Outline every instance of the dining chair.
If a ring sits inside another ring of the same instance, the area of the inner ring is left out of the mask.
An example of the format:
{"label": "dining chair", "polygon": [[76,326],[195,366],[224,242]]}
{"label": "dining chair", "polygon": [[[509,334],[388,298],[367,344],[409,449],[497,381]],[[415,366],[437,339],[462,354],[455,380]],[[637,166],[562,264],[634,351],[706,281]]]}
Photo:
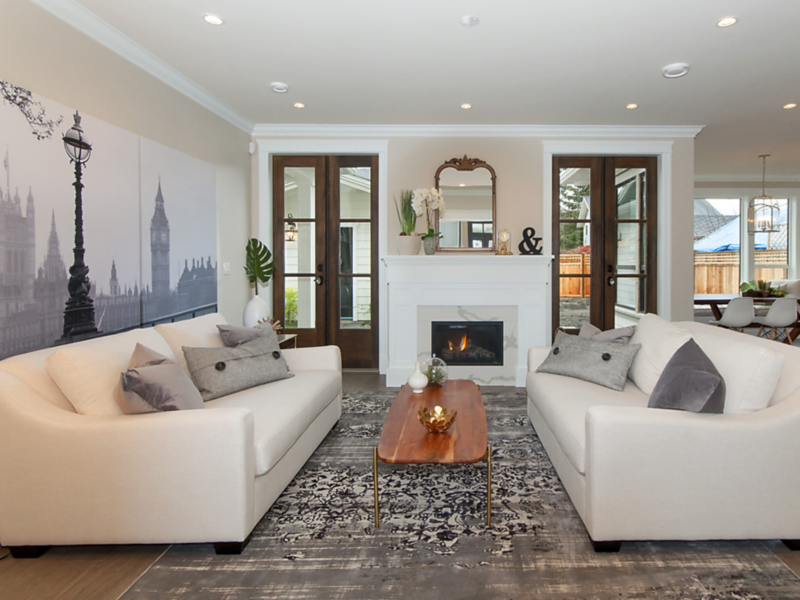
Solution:
{"label": "dining chair", "polygon": [[709,321],[709,324],[738,331],[743,333],[744,328],[755,321],[755,311],[752,297],[735,297],[729,302],[722,315],[721,319]]}
{"label": "dining chair", "polygon": [[755,321],[761,325],[758,334],[759,337],[767,337],[772,340],[781,341],[787,338],[789,345],[793,343],[790,328],[798,319],[798,306],[796,298],[785,297],[776,299],[770,307],[766,316],[757,318]]}

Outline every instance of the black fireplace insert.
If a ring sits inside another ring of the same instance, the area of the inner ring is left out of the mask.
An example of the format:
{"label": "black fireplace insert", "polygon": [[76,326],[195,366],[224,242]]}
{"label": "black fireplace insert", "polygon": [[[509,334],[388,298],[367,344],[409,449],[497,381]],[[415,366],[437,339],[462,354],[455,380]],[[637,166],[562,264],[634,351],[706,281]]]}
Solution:
{"label": "black fireplace insert", "polygon": [[449,366],[468,365],[503,365],[503,323],[496,321],[433,321],[431,327],[431,353],[443,359]]}

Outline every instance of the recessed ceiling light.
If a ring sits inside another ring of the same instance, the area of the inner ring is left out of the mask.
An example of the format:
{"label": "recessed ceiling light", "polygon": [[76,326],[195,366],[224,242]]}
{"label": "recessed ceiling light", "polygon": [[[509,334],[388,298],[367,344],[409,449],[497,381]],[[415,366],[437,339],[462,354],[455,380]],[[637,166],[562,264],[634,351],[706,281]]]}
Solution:
{"label": "recessed ceiling light", "polygon": [[278,93],[285,93],[288,91],[289,87],[287,84],[280,82],[273,82],[270,84],[273,92]]}
{"label": "recessed ceiling light", "polygon": [[294,107],[300,109],[305,108],[305,104],[304,104],[300,102],[297,102],[293,104]]}
{"label": "recessed ceiling light", "polygon": [[717,23],[717,27],[724,28],[729,27],[737,23],[737,18],[733,16],[728,16],[720,19]]}
{"label": "recessed ceiling light", "polygon": [[626,105],[626,109],[632,110],[638,108],[638,104],[634,103],[629,103],[631,104]]}
{"label": "recessed ceiling light", "polygon": [[797,107],[797,104],[795,103],[790,103],[783,106],[784,109],[792,109]]}
{"label": "recessed ceiling light", "polygon": [[472,105],[467,103],[465,103],[460,106],[460,107],[465,110],[471,109],[472,107]]}
{"label": "recessed ceiling light", "polygon": [[218,15],[210,14],[203,14],[203,19],[209,24],[218,26],[223,24],[225,22]]}
{"label": "recessed ceiling light", "polygon": [[689,72],[690,66],[688,63],[681,62],[677,63],[673,63],[666,66],[662,69],[662,73],[665,78],[676,78],[681,77],[685,75]]}
{"label": "recessed ceiling light", "polygon": [[460,183],[459,182],[458,187],[466,187],[466,184],[464,183]]}
{"label": "recessed ceiling light", "polygon": [[466,15],[461,18],[461,24],[466,27],[474,27],[480,24],[480,19],[474,16]]}

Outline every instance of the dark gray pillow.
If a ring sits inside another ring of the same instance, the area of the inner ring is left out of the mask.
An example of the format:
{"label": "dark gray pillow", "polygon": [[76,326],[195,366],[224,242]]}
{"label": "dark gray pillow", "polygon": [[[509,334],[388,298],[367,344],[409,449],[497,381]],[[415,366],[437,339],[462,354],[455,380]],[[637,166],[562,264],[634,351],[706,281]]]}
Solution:
{"label": "dark gray pillow", "polygon": [[226,325],[216,325],[223,343],[227,347],[235,347],[253,340],[259,337],[273,337],[276,345],[278,341],[277,335],[270,324],[262,325],[258,325],[254,327],[240,327],[224,324]]}
{"label": "dark gray pillow", "polygon": [[690,411],[700,413],[723,414],[726,390],[724,380],[712,362],[692,338],[676,351],[665,367],[650,396],[648,407]]}
{"label": "dark gray pillow", "polygon": [[232,348],[201,348],[183,347],[188,369],[204,401],[210,400],[259,385],[291,377],[281,351],[277,344],[277,339],[273,340],[266,335]]}
{"label": "dark gray pillow", "polygon": [[536,373],[548,373],[581,379],[619,391],[624,389],[628,372],[635,356],[641,346],[637,344],[626,344],[607,342],[600,342],[568,334],[564,332],[558,332],[549,355],[537,369]]}
{"label": "dark gray pillow", "polygon": [[136,414],[165,411],[203,408],[203,401],[199,392],[181,366],[171,359],[147,347],[137,343],[126,371],[121,374],[122,401],[117,400],[122,411],[127,414]]}
{"label": "dark gray pillow", "polygon": [[584,322],[580,328],[579,337],[591,339],[595,341],[628,344],[636,329],[636,325],[604,331],[588,322]]}

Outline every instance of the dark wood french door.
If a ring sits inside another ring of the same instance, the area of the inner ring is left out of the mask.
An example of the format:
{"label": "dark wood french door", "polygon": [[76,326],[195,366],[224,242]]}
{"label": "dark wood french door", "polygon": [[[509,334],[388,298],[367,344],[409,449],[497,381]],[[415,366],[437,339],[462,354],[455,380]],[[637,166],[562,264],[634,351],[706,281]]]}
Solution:
{"label": "dark wood french door", "polygon": [[378,285],[377,246],[378,224],[377,202],[378,156],[275,156],[273,160],[273,219],[275,267],[273,294],[274,313],[282,317],[286,333],[298,333],[298,347],[338,344],[342,352],[343,366],[351,368],[378,368]]}
{"label": "dark wood french door", "polygon": [[656,252],[657,220],[657,162],[655,157],[587,157],[563,156],[553,158],[553,246],[555,257],[553,268],[553,328],[578,329],[585,320],[604,330],[636,323],[643,313],[656,312],[657,292]]}

